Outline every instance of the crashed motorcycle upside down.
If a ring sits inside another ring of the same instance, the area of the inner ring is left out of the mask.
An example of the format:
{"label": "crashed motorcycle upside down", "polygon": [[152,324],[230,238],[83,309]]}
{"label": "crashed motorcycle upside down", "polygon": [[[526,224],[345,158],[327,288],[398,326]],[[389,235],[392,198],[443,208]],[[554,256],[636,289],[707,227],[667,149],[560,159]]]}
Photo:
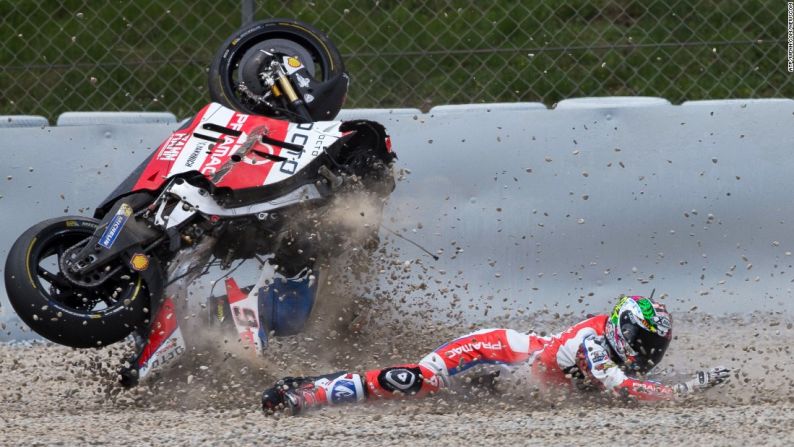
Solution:
{"label": "crashed motorcycle upside down", "polygon": [[[349,81],[338,52],[326,36],[305,23],[280,19],[254,23],[231,36],[219,50],[210,69],[210,90],[213,101],[175,131],[97,207],[94,218],[75,216],[55,218],[35,224],[17,239],[6,260],[5,281],[9,299],[19,317],[40,335],[56,343],[79,348],[102,347],[134,335],[137,350],[122,373],[122,384],[133,385],[155,368],[173,362],[185,349],[185,341],[177,320],[187,300],[187,287],[212,263],[228,269],[234,261],[257,258],[264,261],[261,279],[249,293],[239,289],[233,280],[227,280],[226,307],[241,338],[262,349],[269,333],[288,335],[301,331],[312,306],[316,259],[329,255],[329,247],[342,247],[345,234],[324,221],[335,198],[348,194],[362,194],[382,204],[394,187],[390,141],[382,125],[369,121],[332,121],[341,108]],[[290,292],[294,299],[285,300],[283,294]]]}

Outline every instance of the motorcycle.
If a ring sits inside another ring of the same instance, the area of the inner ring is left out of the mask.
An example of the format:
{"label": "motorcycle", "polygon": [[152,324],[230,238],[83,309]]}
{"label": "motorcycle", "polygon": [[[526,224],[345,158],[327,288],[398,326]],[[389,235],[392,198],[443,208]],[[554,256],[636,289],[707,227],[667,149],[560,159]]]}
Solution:
{"label": "motorcycle", "polygon": [[[278,268],[288,276],[311,268],[321,254],[315,246],[318,238],[345,238],[331,229],[324,235],[323,218],[335,197],[355,191],[385,197],[394,189],[391,143],[383,126],[370,120],[332,121],[341,108],[349,81],[338,50],[326,36],[309,25],[292,20],[276,19],[258,22],[237,31],[220,47],[209,69],[209,89],[212,101],[174,132],[97,207],[93,218],[78,216],[60,217],[40,222],[23,233],[12,246],[5,265],[5,283],[9,299],[18,316],[38,334],[56,343],[77,348],[104,347],[133,335],[137,351],[121,374],[124,385],[133,385],[153,370],[174,362],[187,346],[178,322],[187,300],[187,287],[212,264],[228,270],[234,261],[265,257],[262,279],[247,293],[227,278],[227,298],[216,310],[229,313],[241,338],[261,349],[270,327],[264,327],[258,294]],[[298,308],[282,314],[298,320],[280,332],[299,332],[311,309],[312,300],[301,300]]]}

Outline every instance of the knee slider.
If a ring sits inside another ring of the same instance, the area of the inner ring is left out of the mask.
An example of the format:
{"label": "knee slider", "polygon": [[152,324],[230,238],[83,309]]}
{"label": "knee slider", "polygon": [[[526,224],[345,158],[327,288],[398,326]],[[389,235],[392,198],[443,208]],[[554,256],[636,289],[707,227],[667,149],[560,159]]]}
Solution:
{"label": "knee slider", "polygon": [[423,379],[419,367],[393,367],[382,370],[379,374],[377,379],[380,386],[384,389],[391,392],[399,392],[410,395],[418,393],[422,386]]}

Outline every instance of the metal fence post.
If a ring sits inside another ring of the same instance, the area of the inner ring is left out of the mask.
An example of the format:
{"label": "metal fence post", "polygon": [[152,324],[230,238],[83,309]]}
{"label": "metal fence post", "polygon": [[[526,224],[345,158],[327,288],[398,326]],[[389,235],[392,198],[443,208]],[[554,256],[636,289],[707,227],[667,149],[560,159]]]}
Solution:
{"label": "metal fence post", "polygon": [[241,26],[244,26],[250,23],[254,20],[255,6],[254,0],[241,0],[241,17],[242,21]]}

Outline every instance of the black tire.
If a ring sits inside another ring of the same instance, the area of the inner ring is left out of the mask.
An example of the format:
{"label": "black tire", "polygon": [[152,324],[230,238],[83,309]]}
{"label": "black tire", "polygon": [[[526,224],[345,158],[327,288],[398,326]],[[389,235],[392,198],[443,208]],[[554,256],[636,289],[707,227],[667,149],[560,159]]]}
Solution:
{"label": "black tire", "polygon": [[[213,59],[209,71],[209,92],[212,100],[242,113],[256,114],[273,116],[273,111],[261,105],[256,105],[239,97],[235,89],[238,64],[246,55],[247,50],[265,41],[279,39],[295,43],[304,48],[311,57],[315,79],[322,82],[327,81],[344,73],[344,67],[340,53],[327,36],[313,27],[300,21],[285,19],[271,19],[253,23],[236,31],[222,44]],[[326,120],[335,117],[342,105],[340,100],[337,109],[326,114]],[[245,83],[253,91],[261,87]],[[277,115],[273,117],[282,118]]]}
{"label": "black tire", "polygon": [[77,348],[102,347],[121,340],[137,328],[145,326],[147,308],[150,303],[148,290],[141,276],[127,268],[107,280],[102,286],[91,289],[73,285],[63,275],[57,265],[63,250],[92,235],[99,221],[85,217],[63,217],[44,221],[30,228],[18,238],[10,250],[5,266],[5,284],[9,300],[17,315],[38,334],[56,343]]}

